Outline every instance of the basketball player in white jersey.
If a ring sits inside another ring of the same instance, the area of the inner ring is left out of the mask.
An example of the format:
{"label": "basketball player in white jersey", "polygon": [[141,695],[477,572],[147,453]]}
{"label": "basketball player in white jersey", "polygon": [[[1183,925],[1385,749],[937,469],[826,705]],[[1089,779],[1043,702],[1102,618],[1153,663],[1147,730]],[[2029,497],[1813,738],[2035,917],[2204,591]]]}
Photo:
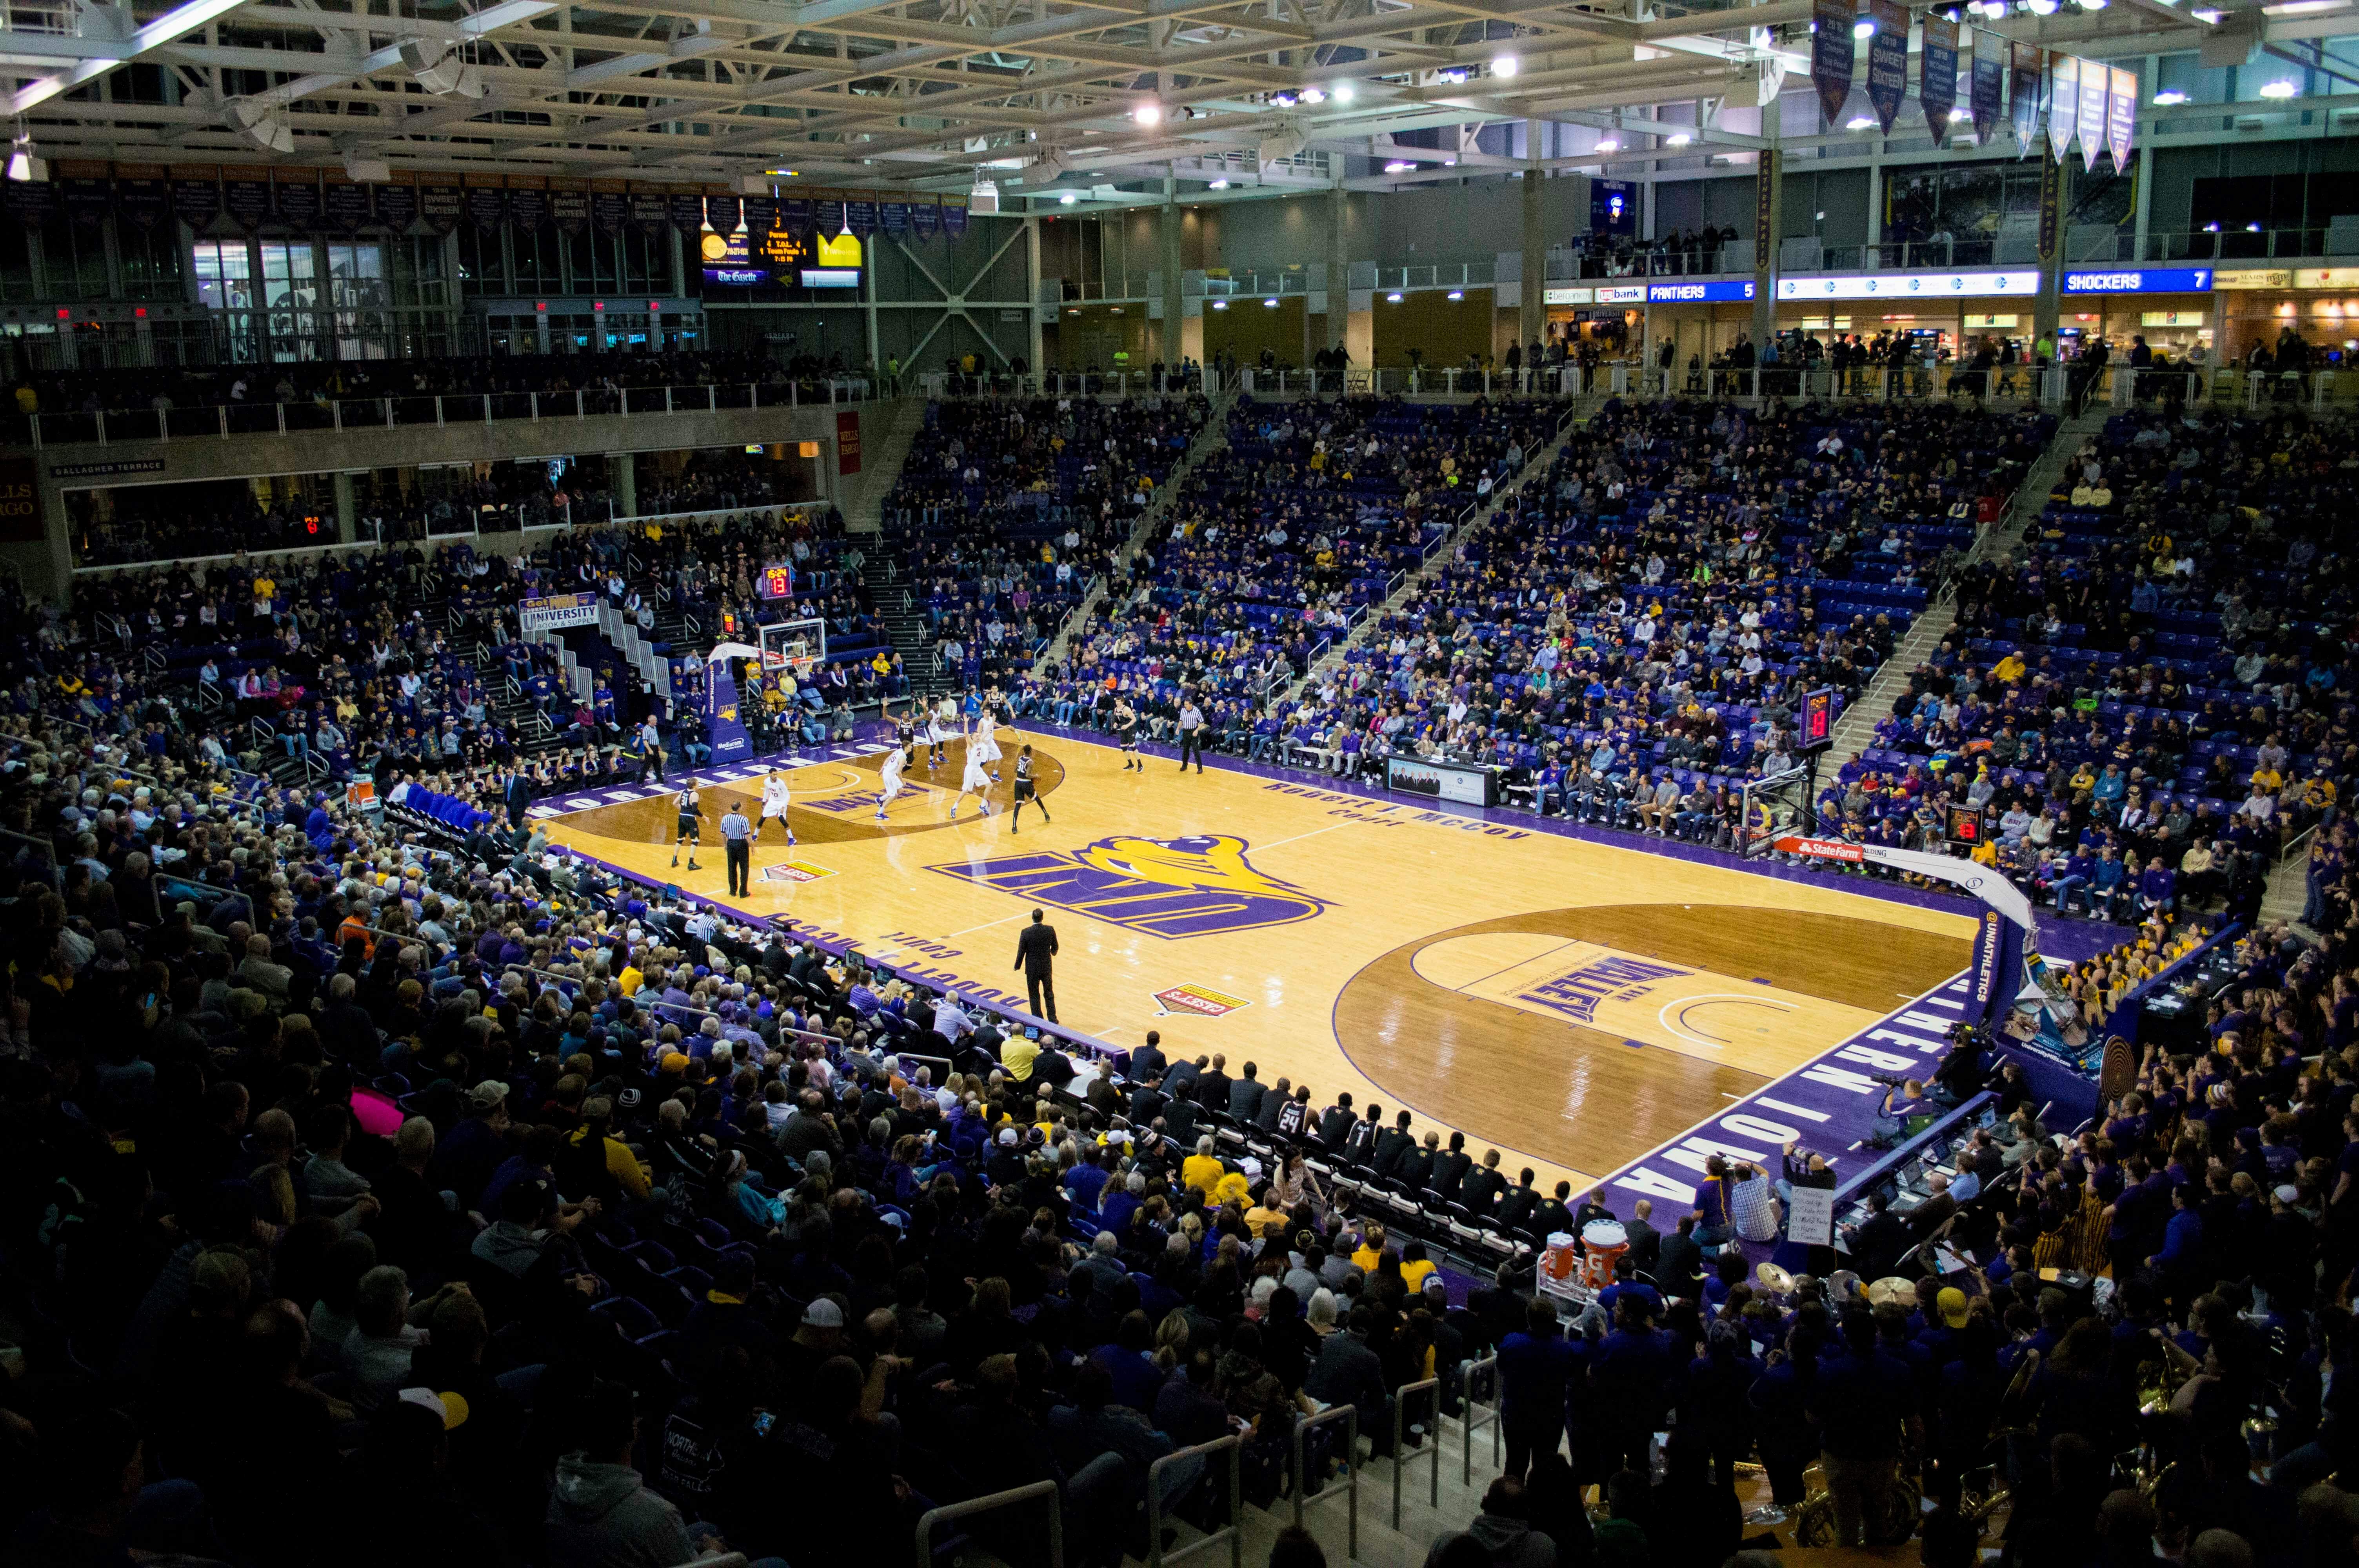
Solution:
{"label": "basketball player in white jersey", "polygon": [[951,820],[957,820],[959,806],[970,793],[979,799],[982,815],[987,816],[993,814],[988,795],[991,784],[979,754],[972,746],[965,754],[961,789],[951,806]]}
{"label": "basketball player in white jersey", "polygon": [[[987,765],[996,764],[1003,755],[995,741],[996,719],[990,707],[986,705],[976,717],[974,731],[969,745],[969,756],[978,756]],[[990,777],[993,783],[999,783],[1000,775],[995,766],[990,766]]]}
{"label": "basketball player in white jersey", "polygon": [[962,733],[955,703],[950,696],[944,694],[934,710],[929,724],[929,768],[938,770],[944,764],[946,746],[950,740]]}
{"label": "basketball player in white jersey", "polygon": [[897,746],[886,752],[882,770],[882,786],[875,816],[879,821],[886,820],[887,805],[903,790],[902,774],[908,753]]}
{"label": "basketball player in white jersey", "polygon": [[784,775],[774,773],[765,775],[761,813],[756,823],[756,834],[762,826],[774,817],[785,831],[788,847],[793,848],[797,842],[788,818],[791,793],[789,783]]}

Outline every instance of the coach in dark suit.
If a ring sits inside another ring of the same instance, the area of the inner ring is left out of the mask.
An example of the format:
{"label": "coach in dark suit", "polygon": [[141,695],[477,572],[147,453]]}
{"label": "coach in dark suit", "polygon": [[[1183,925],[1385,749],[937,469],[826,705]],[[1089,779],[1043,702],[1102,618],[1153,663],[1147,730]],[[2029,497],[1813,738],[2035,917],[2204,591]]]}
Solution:
{"label": "coach in dark suit", "polygon": [[1058,1022],[1052,979],[1052,959],[1060,949],[1055,928],[1044,924],[1044,912],[1037,907],[1031,913],[1031,923],[1019,935],[1015,968],[1023,970],[1027,979],[1030,1011],[1052,1023]]}

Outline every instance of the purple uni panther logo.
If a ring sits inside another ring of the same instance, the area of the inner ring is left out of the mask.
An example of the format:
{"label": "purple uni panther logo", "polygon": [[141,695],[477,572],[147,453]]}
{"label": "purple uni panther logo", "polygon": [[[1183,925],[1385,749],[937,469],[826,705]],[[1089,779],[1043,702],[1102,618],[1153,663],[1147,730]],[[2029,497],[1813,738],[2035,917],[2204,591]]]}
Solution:
{"label": "purple uni panther logo", "polygon": [[940,873],[1169,940],[1261,928],[1312,918],[1331,903],[1252,867],[1246,860],[1247,840],[1230,835],[1200,835],[1161,840],[1117,834],[1071,851],[1052,851],[931,866]]}

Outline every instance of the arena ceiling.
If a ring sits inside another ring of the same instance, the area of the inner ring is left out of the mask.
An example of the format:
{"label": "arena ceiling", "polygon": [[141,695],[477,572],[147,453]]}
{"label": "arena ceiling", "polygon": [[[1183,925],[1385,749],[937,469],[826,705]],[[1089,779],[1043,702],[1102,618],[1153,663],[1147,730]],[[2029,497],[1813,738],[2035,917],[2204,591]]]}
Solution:
{"label": "arena ceiling", "polygon": [[[1543,165],[1593,169],[1699,143],[1743,150],[1764,144],[1721,107],[1806,92],[1810,0],[1723,7],[1630,0],[811,0],[490,1],[478,5],[355,0],[208,0],[123,7],[18,1],[0,34],[0,68],[17,124],[44,156],[147,160],[258,157],[527,174],[962,191],[987,176],[1011,198],[1175,181],[1191,196],[1225,178],[1237,197],[1346,184],[1381,189],[1530,167],[1478,147],[1473,129],[1500,121],[1557,121],[1606,131],[1619,146]],[[2006,36],[2103,58],[2194,49],[2215,26],[2247,21],[2276,49],[2353,28],[2342,1],[2267,7],[2267,19],[2136,0],[2082,11],[2069,3],[1995,24]]]}

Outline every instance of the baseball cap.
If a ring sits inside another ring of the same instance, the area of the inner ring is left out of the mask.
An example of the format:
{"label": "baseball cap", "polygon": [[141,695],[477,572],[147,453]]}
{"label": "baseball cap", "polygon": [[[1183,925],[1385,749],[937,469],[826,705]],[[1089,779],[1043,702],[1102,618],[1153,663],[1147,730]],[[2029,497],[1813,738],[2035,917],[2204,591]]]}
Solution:
{"label": "baseball cap", "polygon": [[843,1325],[842,1310],[832,1301],[823,1297],[812,1301],[804,1310],[801,1322],[803,1327],[841,1329]]}
{"label": "baseball cap", "polygon": [[1962,1291],[1954,1287],[1945,1287],[1939,1291],[1936,1299],[1937,1309],[1943,1324],[1950,1328],[1962,1327],[1969,1316],[1966,1298]]}
{"label": "baseball cap", "polygon": [[676,1052],[666,1052],[659,1060],[659,1069],[668,1073],[684,1072],[690,1065],[690,1058],[683,1053]]}
{"label": "baseball cap", "polygon": [[481,1082],[470,1092],[470,1106],[476,1110],[485,1110],[502,1103],[510,1092],[508,1084],[499,1080],[487,1079]]}
{"label": "baseball cap", "polygon": [[397,1397],[402,1402],[415,1404],[432,1412],[442,1423],[445,1431],[454,1430],[465,1423],[471,1413],[470,1406],[463,1395],[454,1390],[437,1392],[422,1386],[400,1390]]}

